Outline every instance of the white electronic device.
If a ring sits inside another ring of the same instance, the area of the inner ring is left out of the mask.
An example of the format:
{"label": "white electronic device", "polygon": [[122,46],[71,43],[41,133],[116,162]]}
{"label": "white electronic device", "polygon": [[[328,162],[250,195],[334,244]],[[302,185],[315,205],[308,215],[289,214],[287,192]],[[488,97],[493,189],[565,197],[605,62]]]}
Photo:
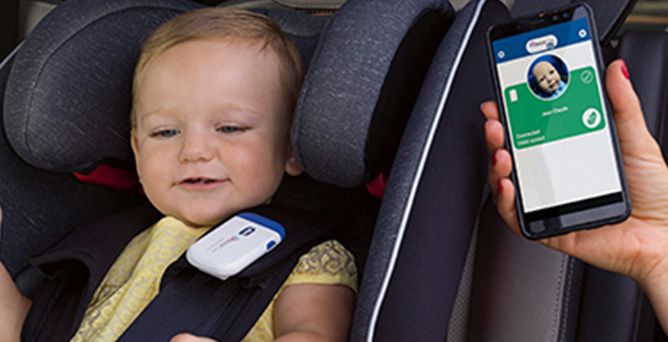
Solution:
{"label": "white electronic device", "polygon": [[285,238],[285,230],[282,225],[277,222],[254,213],[245,212],[235,216],[221,224],[192,245],[187,251],[186,258],[189,263],[201,271],[223,280],[237,274],[278,245]]}

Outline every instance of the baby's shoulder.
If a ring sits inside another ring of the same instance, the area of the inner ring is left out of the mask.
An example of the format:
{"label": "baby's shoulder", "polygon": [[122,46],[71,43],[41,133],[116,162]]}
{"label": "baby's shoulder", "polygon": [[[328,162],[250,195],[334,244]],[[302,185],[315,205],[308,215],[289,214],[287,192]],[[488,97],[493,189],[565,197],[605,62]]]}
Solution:
{"label": "baby's shoulder", "polygon": [[356,290],[357,284],[357,269],[355,263],[354,257],[342,244],[335,240],[329,240],[313,247],[307,253],[302,255],[289,277],[285,285],[305,283],[326,284],[333,285],[337,284],[344,285]]}

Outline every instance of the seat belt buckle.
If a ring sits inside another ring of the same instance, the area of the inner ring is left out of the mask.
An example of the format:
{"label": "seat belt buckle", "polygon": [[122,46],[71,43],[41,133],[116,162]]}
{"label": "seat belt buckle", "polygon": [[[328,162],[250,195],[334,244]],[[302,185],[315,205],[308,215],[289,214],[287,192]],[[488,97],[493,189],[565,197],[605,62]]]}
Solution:
{"label": "seat belt buckle", "polygon": [[285,239],[285,229],[280,223],[260,215],[249,212],[244,212],[234,216],[217,226],[189,247],[186,253],[186,258],[189,263],[201,271],[222,280],[226,279],[237,274],[274,248]]}

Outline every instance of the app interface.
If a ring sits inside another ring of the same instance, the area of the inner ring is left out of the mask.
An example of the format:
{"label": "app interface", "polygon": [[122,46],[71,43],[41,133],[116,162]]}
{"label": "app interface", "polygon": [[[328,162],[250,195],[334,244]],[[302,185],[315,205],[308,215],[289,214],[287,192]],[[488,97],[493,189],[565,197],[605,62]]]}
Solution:
{"label": "app interface", "polygon": [[588,21],[583,18],[492,41],[492,46],[499,78],[515,163],[514,167],[519,183],[525,213],[562,205],[619,192],[621,187],[605,110]]}

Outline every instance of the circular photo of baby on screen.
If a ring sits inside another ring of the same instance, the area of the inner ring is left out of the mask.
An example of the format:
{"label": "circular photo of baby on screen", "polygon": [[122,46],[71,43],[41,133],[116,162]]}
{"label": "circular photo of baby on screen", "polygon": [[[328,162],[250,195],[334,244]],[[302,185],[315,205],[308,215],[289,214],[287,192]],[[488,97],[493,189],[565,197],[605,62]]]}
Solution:
{"label": "circular photo of baby on screen", "polygon": [[569,75],[568,69],[564,61],[560,58],[554,55],[545,55],[534,60],[529,68],[528,75],[528,83],[530,88],[535,95],[541,99],[550,100],[555,99],[563,94],[568,85]]}

